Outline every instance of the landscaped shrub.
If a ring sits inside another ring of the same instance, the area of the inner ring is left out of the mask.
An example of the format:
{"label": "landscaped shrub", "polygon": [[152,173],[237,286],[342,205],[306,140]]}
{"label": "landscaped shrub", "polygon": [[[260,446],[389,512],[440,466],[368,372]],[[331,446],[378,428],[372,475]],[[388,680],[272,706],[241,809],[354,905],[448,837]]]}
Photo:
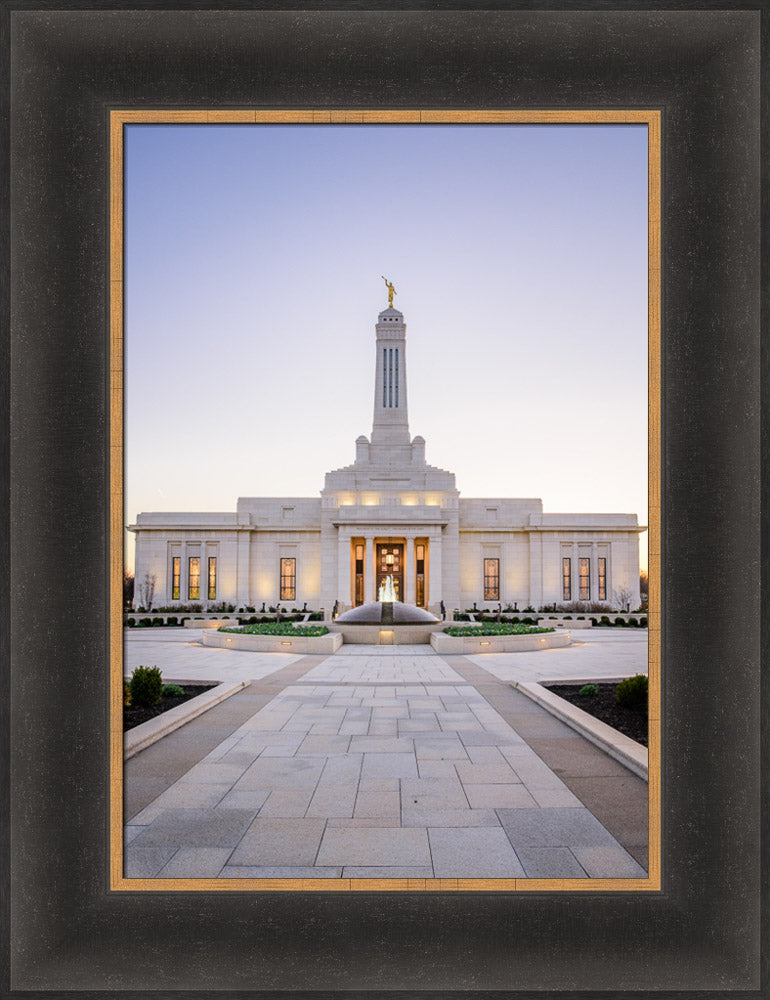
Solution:
{"label": "landscaped shrub", "polygon": [[627,708],[646,711],[648,703],[648,677],[642,674],[638,674],[619,683],[615,690],[616,699],[620,705]]}
{"label": "landscaped shrub", "polygon": [[152,626],[163,626],[164,624],[164,619],[160,617],[154,617],[152,620]]}
{"label": "landscaped shrub", "polygon": [[590,620],[593,626],[598,626],[599,623],[597,618],[591,616]]}
{"label": "landscaped shrub", "polygon": [[616,617],[614,620],[614,624],[617,626],[621,626],[621,627],[626,625],[626,621],[624,618],[620,617]]}
{"label": "landscaped shrub", "polygon": [[160,670],[155,666],[149,668],[139,665],[133,672],[129,684],[132,704],[139,707],[151,707],[155,705],[161,700],[163,683]]}
{"label": "landscaped shrub", "polygon": [[640,627],[647,628],[648,626],[648,620],[645,616],[640,619]]}
{"label": "landscaped shrub", "polygon": [[135,627],[136,625],[136,620],[132,618],[128,618],[125,624],[129,627]]}
{"label": "landscaped shrub", "polygon": [[124,678],[123,687],[123,703],[124,707],[130,706],[131,702],[131,693],[129,683]]}
{"label": "landscaped shrub", "polygon": [[178,620],[177,616],[169,616],[166,620],[166,624],[170,626],[175,626],[178,624]]}
{"label": "landscaped shrub", "polygon": [[598,686],[595,684],[590,684],[590,683],[581,687],[577,693],[581,696],[596,696],[598,693]]}
{"label": "landscaped shrub", "polygon": [[163,685],[161,693],[163,697],[179,697],[184,695],[184,689],[179,685],[171,683]]}
{"label": "landscaped shrub", "polygon": [[152,621],[149,617],[145,617],[141,619],[140,618],[138,624],[143,627],[147,627],[152,625]]}
{"label": "landscaped shrub", "polygon": [[563,620],[572,620],[572,616],[570,615],[564,615],[563,618]]}
{"label": "landscaped shrub", "polygon": [[319,636],[327,634],[329,630],[326,626],[295,625],[291,622],[272,623],[247,625],[238,628],[234,627],[220,627],[218,631],[225,632],[236,632],[240,634],[288,636]]}
{"label": "landscaped shrub", "polygon": [[630,617],[627,622],[628,627],[638,627],[638,622],[636,618],[634,617]]}
{"label": "landscaped shrub", "polygon": [[498,623],[494,622],[490,624],[461,626],[446,626],[443,631],[447,634],[453,636],[486,636],[532,634],[538,633],[553,632],[554,628],[541,628],[531,627],[523,624]]}
{"label": "landscaped shrub", "polygon": [[610,620],[608,616],[606,615],[602,615],[599,622],[599,625],[604,626],[610,626]]}

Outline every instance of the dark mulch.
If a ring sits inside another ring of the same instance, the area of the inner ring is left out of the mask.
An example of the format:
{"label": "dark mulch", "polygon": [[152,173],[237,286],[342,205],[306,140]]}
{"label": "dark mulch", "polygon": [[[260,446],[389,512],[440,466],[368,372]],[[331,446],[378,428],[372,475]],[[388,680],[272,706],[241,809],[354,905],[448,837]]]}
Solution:
{"label": "dark mulch", "polygon": [[626,708],[620,705],[615,698],[616,684],[598,684],[598,694],[591,696],[577,693],[583,685],[546,685],[550,691],[644,746],[648,746],[648,712]]}
{"label": "dark mulch", "polygon": [[216,686],[212,685],[201,686],[197,685],[193,686],[180,685],[185,692],[184,696],[170,697],[162,697],[161,702],[152,708],[136,707],[124,707],[123,722],[123,728],[124,732],[177,706]]}

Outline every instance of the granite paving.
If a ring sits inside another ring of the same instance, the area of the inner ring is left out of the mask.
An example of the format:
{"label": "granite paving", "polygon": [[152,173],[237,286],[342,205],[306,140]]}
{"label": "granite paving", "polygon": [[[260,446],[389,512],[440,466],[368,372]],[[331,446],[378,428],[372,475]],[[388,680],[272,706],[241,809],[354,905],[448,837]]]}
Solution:
{"label": "granite paving", "polygon": [[[214,669],[253,680],[239,714],[235,695],[230,725],[215,729],[218,741],[204,740],[197,760],[172,751],[171,776],[164,788],[161,781],[165,739],[126,764],[125,875],[134,878],[645,878],[646,845],[637,812],[619,809],[633,846],[633,855],[588,807],[592,796],[601,798],[602,754],[592,766],[590,752],[579,753],[576,779],[586,790],[587,803],[534,748],[539,738],[549,745],[565,738],[542,709],[529,703],[507,683],[511,660],[528,654],[486,657],[438,656],[430,646],[345,646],[329,657],[302,657],[208,649],[198,658],[194,637],[176,635],[152,645],[149,639],[127,642],[127,663],[148,662],[147,651],[163,662],[164,679],[211,677]],[[606,780],[628,779],[628,773],[611,761]],[[605,673],[613,652],[597,643]],[[143,780],[151,791],[143,799],[130,788]],[[624,647],[623,664],[642,648]],[[538,658],[570,650],[535,652]],[[589,670],[584,655],[577,670]]]}

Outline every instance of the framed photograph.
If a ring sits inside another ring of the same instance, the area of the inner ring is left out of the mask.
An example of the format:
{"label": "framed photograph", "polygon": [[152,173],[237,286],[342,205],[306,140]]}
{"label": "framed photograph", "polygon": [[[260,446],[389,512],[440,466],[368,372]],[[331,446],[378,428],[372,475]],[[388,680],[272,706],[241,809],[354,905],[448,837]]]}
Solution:
{"label": "framed photograph", "polygon": [[[759,204],[759,15],[755,12],[108,11],[12,11],[11,460],[10,991],[96,990],[294,993],[626,990],[759,990],[759,519],[758,466]],[[509,677],[507,641],[552,645],[519,655],[562,663],[570,642],[591,655],[571,681],[619,680],[609,645],[634,643],[645,611],[650,635],[649,844],[636,841],[629,759],[604,773],[548,728],[518,737],[552,671]],[[471,437],[481,484],[485,452],[525,458],[538,450],[509,418],[519,396],[531,416],[540,395],[547,409],[566,399],[563,445],[540,418],[543,447],[574,481],[577,441],[592,479],[618,486],[638,455],[636,427],[649,424],[649,512],[580,515],[580,500],[555,515],[539,501],[473,499],[444,453],[439,404],[450,402],[446,442]],[[123,682],[156,653],[166,682],[213,682],[209,734],[174,743],[175,763],[124,764],[123,703],[160,677]],[[473,329],[515,304],[545,351],[529,349],[488,433],[472,376],[500,395],[499,365],[518,360]],[[639,277],[624,279],[628,188],[643,208],[644,365],[600,331],[639,305]],[[374,304],[344,283],[379,247],[385,259],[373,274]],[[428,448],[415,419],[419,364],[431,365]],[[649,524],[649,607],[643,606],[633,546]],[[422,231],[424,286],[393,271]],[[526,224],[525,184],[553,196],[548,217]],[[466,251],[454,254],[439,308],[441,225]],[[124,603],[124,531],[136,538],[134,594]],[[579,432],[582,400],[589,423],[601,411],[612,449]],[[293,461],[321,473],[320,499],[291,479]],[[405,325],[430,326],[433,340],[414,354]],[[497,305],[479,292],[499,284],[521,267]],[[566,346],[572,329],[595,351],[588,359]],[[338,652],[370,642],[383,662]],[[584,158],[574,142],[580,129],[598,142]],[[540,144],[559,134],[571,138],[541,158]],[[375,397],[371,434],[359,399]],[[173,504],[148,505],[171,482]],[[545,335],[560,315],[564,341]],[[597,640],[578,634],[594,615]],[[526,581],[516,571],[526,536]],[[650,389],[640,421],[638,383]]]}
{"label": "framed photograph", "polygon": [[[112,545],[122,549],[127,511],[126,571],[133,599],[113,611],[112,710],[147,718],[147,669],[155,669],[158,705],[166,684],[209,683],[212,690],[138,724],[126,737],[124,769],[113,776],[113,889],[159,890],[193,879],[197,891],[432,891],[660,890],[660,656],[658,543],[652,545],[650,608],[640,592],[640,548],[647,573],[646,515],[567,512],[648,508],[647,452],[659,496],[660,112],[274,112],[141,112],[112,112],[113,297],[112,369],[125,379],[124,406],[113,400],[113,498]],[[377,299],[373,366],[363,364],[363,339],[345,310],[364,316],[365,267],[384,255],[422,276],[426,300],[414,317],[432,333],[414,344],[390,280]],[[649,636],[651,747],[596,725],[600,689],[616,726],[616,684],[647,686]],[[426,438],[410,433],[410,400],[447,464],[464,465],[479,484],[472,500],[450,472],[426,461]],[[498,498],[507,485],[546,480],[559,514],[546,513],[542,500]],[[338,467],[358,411],[369,412],[374,397],[371,434],[356,437],[354,464]],[[232,514],[221,510],[244,474],[270,496],[239,498]],[[169,502],[208,510],[146,511],[159,495]],[[185,720],[185,754],[166,735]],[[573,709],[551,689],[561,679],[573,693]],[[294,286],[293,306],[274,294],[281,281]],[[567,430],[575,417],[584,426],[588,449]],[[232,700],[217,713],[199,713],[229,692]],[[659,538],[659,510],[652,507],[650,534]],[[115,574],[112,593],[123,602],[123,576]],[[231,302],[227,329],[217,310]],[[318,340],[329,322],[338,334]]]}

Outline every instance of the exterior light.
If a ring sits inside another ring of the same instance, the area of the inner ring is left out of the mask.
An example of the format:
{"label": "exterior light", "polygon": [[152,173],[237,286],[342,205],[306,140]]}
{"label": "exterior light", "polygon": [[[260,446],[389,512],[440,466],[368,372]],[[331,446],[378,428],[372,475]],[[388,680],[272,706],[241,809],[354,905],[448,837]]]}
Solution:
{"label": "exterior light", "polygon": [[231,643],[232,642],[232,638],[228,637],[226,640],[227,643]]}
{"label": "exterior light", "polygon": [[394,557],[393,553],[388,553],[386,554],[386,558],[385,560],[387,565],[392,566],[394,563]]}
{"label": "exterior light", "polygon": [[281,645],[284,646],[291,646],[291,642],[289,641],[281,641]]}
{"label": "exterior light", "polygon": [[488,646],[490,645],[490,641],[485,640],[480,642],[480,645],[484,646]]}

